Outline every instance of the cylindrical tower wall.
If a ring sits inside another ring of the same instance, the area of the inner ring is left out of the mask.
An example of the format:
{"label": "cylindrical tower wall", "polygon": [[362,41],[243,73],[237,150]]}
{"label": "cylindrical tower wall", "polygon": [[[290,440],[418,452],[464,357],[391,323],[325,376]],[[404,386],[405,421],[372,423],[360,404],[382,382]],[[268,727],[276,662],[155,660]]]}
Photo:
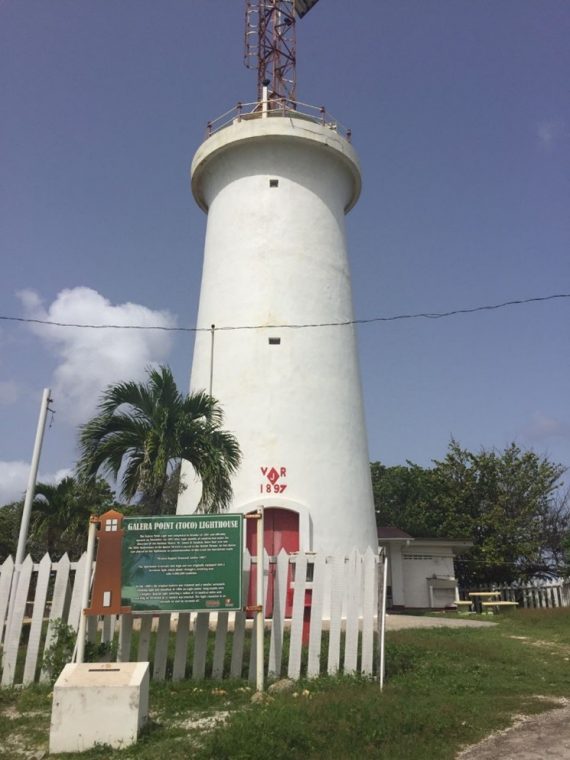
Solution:
{"label": "cylindrical tower wall", "polygon": [[[193,163],[193,190],[198,203],[208,211],[208,218],[198,321],[199,328],[253,327],[257,329],[215,330],[213,365],[210,333],[197,333],[190,390],[209,389],[211,366],[213,370],[212,394],[221,402],[225,413],[225,427],[236,434],[244,458],[234,482],[234,511],[247,510],[259,504],[296,510],[301,516],[301,548],[332,552],[377,546],[355,332],[353,325],[321,327],[270,327],[344,322],[353,320],[351,288],[343,217],[359,195],[360,177],[356,156],[346,141],[323,125],[279,117],[236,123],[205,141]],[[194,511],[198,494],[186,471],[189,487],[179,498],[178,512]]]}

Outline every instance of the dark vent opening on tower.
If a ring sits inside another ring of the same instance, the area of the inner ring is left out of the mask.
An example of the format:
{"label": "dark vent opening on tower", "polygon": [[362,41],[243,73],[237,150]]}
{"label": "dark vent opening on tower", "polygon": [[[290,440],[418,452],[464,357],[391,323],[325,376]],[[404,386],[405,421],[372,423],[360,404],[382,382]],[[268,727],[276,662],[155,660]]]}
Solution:
{"label": "dark vent opening on tower", "polygon": [[277,179],[270,179],[269,181],[269,185],[271,188],[278,187],[279,183],[279,180]]}
{"label": "dark vent opening on tower", "polygon": [[277,337],[270,337],[269,340],[269,345],[280,345],[281,341],[281,338]]}

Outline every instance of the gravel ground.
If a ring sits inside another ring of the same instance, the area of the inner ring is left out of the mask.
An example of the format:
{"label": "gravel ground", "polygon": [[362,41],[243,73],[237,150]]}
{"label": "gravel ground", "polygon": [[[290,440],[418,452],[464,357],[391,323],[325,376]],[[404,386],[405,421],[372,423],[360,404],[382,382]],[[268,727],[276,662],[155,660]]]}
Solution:
{"label": "gravel ground", "polygon": [[481,742],[466,749],[457,755],[457,760],[570,760],[570,707],[567,700],[561,700],[557,708],[538,715],[516,717],[512,726],[502,731],[494,733]]}
{"label": "gravel ground", "polygon": [[399,630],[413,628],[454,627],[469,627],[476,628],[489,627],[497,624],[490,622],[470,619],[467,617],[435,617],[404,615],[386,614],[386,630]]}

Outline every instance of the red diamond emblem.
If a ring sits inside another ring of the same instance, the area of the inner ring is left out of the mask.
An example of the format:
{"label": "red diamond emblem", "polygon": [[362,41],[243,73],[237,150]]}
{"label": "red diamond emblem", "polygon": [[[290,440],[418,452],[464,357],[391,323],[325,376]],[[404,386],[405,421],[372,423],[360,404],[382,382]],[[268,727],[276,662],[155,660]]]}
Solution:
{"label": "red diamond emblem", "polygon": [[267,477],[271,484],[274,485],[277,481],[279,478],[279,474],[273,466],[270,471],[267,473]]}

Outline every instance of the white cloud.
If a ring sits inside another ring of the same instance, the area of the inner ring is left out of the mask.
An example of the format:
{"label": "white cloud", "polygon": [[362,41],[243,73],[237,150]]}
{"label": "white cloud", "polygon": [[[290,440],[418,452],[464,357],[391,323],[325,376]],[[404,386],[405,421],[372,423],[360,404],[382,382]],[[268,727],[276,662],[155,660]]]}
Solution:
{"label": "white cloud", "polygon": [[[4,505],[21,499],[25,496],[30,470],[30,463],[23,461],[0,461],[0,507]],[[40,474],[37,482],[57,484],[65,477],[72,474],[72,470],[67,468],[58,470],[54,473]]]}
{"label": "white cloud", "polygon": [[[101,392],[108,384],[119,381],[144,379],[146,367],[163,362],[170,351],[172,339],[169,333],[156,330],[86,329],[48,325],[32,325],[31,329],[43,342],[53,350],[59,362],[54,374],[52,394],[58,415],[74,425],[85,421],[93,414]],[[95,290],[85,287],[62,290],[47,309],[36,292],[28,290],[19,293],[27,317],[62,323],[117,325],[134,325],[170,327],[175,325],[175,317],[166,311],[154,311],[142,305],[131,303],[114,305]]]}
{"label": "white cloud", "polygon": [[542,442],[552,438],[566,438],[570,437],[570,424],[566,421],[550,417],[540,412],[538,412],[533,415],[531,423],[522,430],[526,437],[533,441]]}
{"label": "white cloud", "polygon": [[72,468],[62,468],[51,474],[41,474],[38,478],[38,482],[49,484],[56,484],[60,482],[65,478],[73,475],[74,472]]}
{"label": "white cloud", "polygon": [[537,124],[537,134],[539,143],[542,147],[547,149],[552,147],[554,143],[564,136],[566,129],[565,121],[558,119],[554,120],[546,120],[542,121]]}
{"label": "white cloud", "polygon": [[11,461],[13,462],[0,461],[0,506],[19,499],[23,497],[28,481],[30,464],[22,461]]}
{"label": "white cloud", "polygon": [[21,390],[19,385],[13,381],[0,381],[0,405],[12,405],[19,399]]}

